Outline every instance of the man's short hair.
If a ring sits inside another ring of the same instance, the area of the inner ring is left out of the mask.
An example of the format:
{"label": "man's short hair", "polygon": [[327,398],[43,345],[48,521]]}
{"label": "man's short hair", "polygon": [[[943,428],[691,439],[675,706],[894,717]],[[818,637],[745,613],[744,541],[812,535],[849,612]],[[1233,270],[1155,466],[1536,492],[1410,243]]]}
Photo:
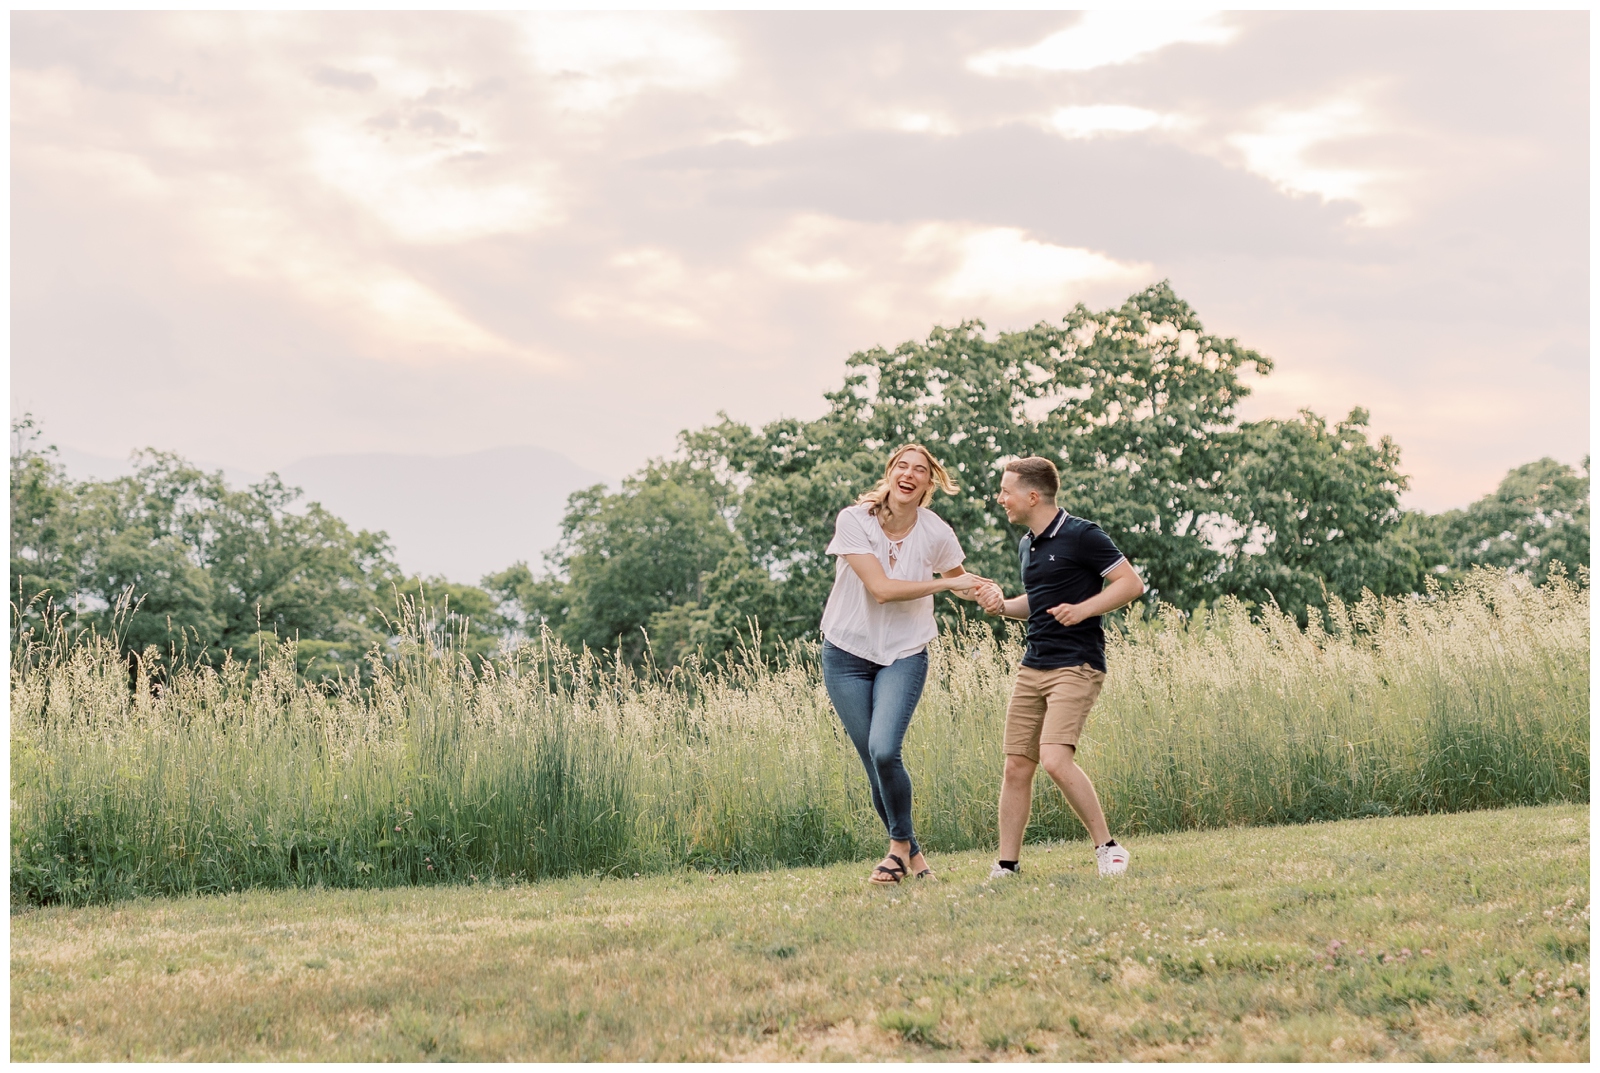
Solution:
{"label": "man's short hair", "polygon": [[1054,499],[1060,488],[1059,474],[1056,465],[1045,457],[1031,456],[1008,462],[1004,467],[1006,471],[1017,474],[1019,484],[1024,488],[1039,492],[1043,498]]}

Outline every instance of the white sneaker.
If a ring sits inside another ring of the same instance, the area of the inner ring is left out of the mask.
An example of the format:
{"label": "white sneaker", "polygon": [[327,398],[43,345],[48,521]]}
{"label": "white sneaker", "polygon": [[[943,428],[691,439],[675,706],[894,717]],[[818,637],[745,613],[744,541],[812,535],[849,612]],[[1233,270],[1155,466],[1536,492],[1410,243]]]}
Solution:
{"label": "white sneaker", "polygon": [[989,876],[990,880],[1017,876],[1020,872],[1020,865],[1015,869],[1010,869],[1002,867],[997,861],[992,868]]}
{"label": "white sneaker", "polygon": [[1130,857],[1128,850],[1113,839],[1095,849],[1099,874],[1105,876],[1123,874],[1127,871]]}

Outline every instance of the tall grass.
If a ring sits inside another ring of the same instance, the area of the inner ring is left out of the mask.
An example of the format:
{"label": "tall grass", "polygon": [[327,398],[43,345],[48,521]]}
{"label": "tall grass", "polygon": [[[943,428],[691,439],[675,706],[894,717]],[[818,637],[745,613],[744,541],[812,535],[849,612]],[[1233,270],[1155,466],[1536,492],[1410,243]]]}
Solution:
{"label": "tall grass", "polygon": [[[869,803],[864,776],[822,690],[814,646],[799,646],[774,661],[641,674],[568,651],[548,637],[477,669],[423,622],[412,620],[400,652],[376,666],[372,687],[325,692],[298,683],[290,646],[264,651],[258,666],[183,669],[157,688],[141,669],[131,690],[127,665],[103,642],[23,644],[12,656],[12,899],[79,904],[130,896],[292,885],[369,886],[601,872],[632,874],[682,867],[730,869],[833,862],[881,852],[885,837]],[[1255,622],[1235,603],[1202,615],[1131,619],[1109,641],[1110,678],[1080,746],[1116,834],[1588,800],[1589,588],[1559,577],[1539,588],[1483,570],[1450,595],[1338,605],[1304,631],[1274,612]],[[935,641],[927,689],[906,743],[919,836],[933,854],[993,844],[1003,711],[1020,646],[979,626]],[[1029,838],[1073,837],[1083,833],[1057,793],[1040,777]]]}

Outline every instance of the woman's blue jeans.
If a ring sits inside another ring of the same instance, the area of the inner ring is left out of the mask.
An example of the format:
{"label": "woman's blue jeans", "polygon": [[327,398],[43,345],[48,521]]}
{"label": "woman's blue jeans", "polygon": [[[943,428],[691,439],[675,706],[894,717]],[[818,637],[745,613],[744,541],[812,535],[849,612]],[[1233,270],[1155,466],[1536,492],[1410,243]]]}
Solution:
{"label": "woman's blue jeans", "polygon": [[925,683],[928,661],[926,652],[904,657],[885,667],[840,649],[824,639],[822,650],[823,678],[829,697],[868,774],[873,804],[893,840],[910,842],[912,856],[921,851],[914,835],[911,815],[912,783],[901,759],[902,744]]}

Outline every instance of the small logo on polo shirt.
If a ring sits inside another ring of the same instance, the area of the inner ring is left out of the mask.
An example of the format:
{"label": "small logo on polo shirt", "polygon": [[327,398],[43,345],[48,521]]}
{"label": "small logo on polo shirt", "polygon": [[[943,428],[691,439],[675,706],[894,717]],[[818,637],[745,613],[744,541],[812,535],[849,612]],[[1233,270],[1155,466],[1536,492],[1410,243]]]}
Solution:
{"label": "small logo on polo shirt", "polygon": [[1048,561],[1056,561],[1056,556],[1052,554],[1048,556]]}

